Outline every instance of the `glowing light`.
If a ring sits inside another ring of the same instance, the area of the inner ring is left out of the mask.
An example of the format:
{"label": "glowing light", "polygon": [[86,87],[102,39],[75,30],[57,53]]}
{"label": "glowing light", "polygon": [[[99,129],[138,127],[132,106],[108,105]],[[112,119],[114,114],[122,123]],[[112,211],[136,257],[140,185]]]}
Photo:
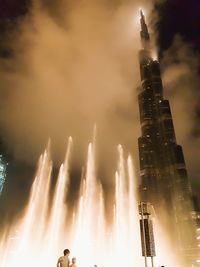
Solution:
{"label": "glowing light", "polygon": [[[105,204],[104,193],[100,180],[96,177],[95,148],[94,142],[88,145],[86,168],[86,174],[81,176],[81,183],[77,205],[71,214],[69,208],[65,200],[66,195],[69,190],[69,178],[70,158],[72,151],[72,138],[69,138],[65,160],[60,169],[52,201],[50,198],[50,185],[52,168],[49,147],[39,159],[38,168],[32,187],[28,204],[22,221],[17,222],[12,226],[10,231],[5,231],[1,239],[0,248],[0,267],[12,267],[16,266],[27,267],[27,262],[29,267],[55,266],[57,260],[64,248],[68,247],[71,251],[72,256],[76,256],[80,267],[96,266],[106,267],[124,265],[128,267],[134,266],[143,267],[143,259],[141,255],[139,223],[136,193],[137,189],[136,180],[133,163],[130,155],[126,161],[122,146],[118,145],[118,165],[115,176],[115,186],[113,203],[114,209],[110,210],[113,221],[109,227],[107,227],[104,208]],[[167,259],[166,263],[170,266],[175,266],[175,262],[169,259],[170,252],[163,243],[163,233],[159,232],[156,237],[161,240],[157,240],[159,247],[158,256],[156,264],[161,266],[165,261],[164,254]]]}
{"label": "glowing light", "polygon": [[144,7],[143,7],[139,7],[139,15],[141,11],[144,15],[145,17],[146,15],[145,16],[146,12]]}
{"label": "glowing light", "polygon": [[158,60],[158,58],[157,51],[155,50],[153,50],[151,54],[153,60]]}

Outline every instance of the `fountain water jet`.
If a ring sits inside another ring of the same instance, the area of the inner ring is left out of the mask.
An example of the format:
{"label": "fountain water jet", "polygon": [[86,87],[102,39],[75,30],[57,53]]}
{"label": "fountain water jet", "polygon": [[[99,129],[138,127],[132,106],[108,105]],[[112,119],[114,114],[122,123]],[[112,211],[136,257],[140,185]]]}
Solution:
{"label": "fountain water jet", "polygon": [[[86,173],[82,175],[79,194],[78,203],[73,212],[73,219],[69,218],[68,206],[66,200],[67,191],[71,190],[69,187],[70,173],[69,175],[70,162],[70,158],[72,147],[72,138],[69,138],[66,156],[64,162],[60,168],[52,203],[50,200],[50,190],[52,166],[50,155],[49,146],[39,160],[38,169],[32,187],[29,200],[22,221],[16,222],[8,233],[4,232],[4,241],[1,241],[0,252],[4,257],[0,257],[0,267],[10,267],[19,266],[24,267],[47,266],[51,267],[55,266],[57,259],[66,247],[70,248],[72,256],[77,256],[79,267],[88,267],[94,265],[105,267],[124,265],[128,267],[135,266],[140,267],[144,266],[141,255],[140,240],[139,221],[136,192],[137,191],[136,178],[131,157],[125,158],[122,146],[118,145],[118,166],[115,177],[115,190],[112,192],[115,196],[111,212],[113,217],[113,223],[108,229],[107,227],[104,208],[107,204],[104,198],[104,191],[100,181],[96,175],[95,156],[95,141],[88,146],[88,151],[86,167]],[[19,229],[18,234],[19,238],[13,247],[10,243],[10,238],[17,229]],[[162,252],[167,253],[161,244],[158,253],[158,264],[163,264]],[[173,266],[175,262],[170,261],[170,265]],[[11,254],[11,249],[16,252]]]}
{"label": "fountain water jet", "polygon": [[65,159],[64,164],[62,164],[60,168],[57,182],[54,195],[52,208],[51,213],[49,220],[49,225],[47,233],[48,239],[49,249],[48,247],[49,252],[56,250],[57,244],[58,243],[63,245],[64,247],[65,237],[61,235],[63,234],[63,229],[65,229],[66,225],[67,212],[66,201],[66,196],[68,191],[69,179],[69,162],[71,153],[72,143],[72,139],[73,138],[69,137],[67,150]]}

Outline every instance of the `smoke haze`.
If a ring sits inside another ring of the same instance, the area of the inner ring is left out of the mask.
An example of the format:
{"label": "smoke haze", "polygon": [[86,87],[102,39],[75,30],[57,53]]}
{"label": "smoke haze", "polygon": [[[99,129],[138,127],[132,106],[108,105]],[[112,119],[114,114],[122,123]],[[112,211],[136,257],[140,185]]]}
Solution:
{"label": "smoke haze", "polygon": [[162,61],[163,73],[163,79],[165,91],[164,94],[170,101],[176,134],[177,142],[183,146],[187,168],[189,173],[189,177],[194,184],[194,187],[198,186],[197,191],[200,185],[199,183],[198,174],[200,170],[199,165],[200,151],[199,153],[200,143],[200,137],[194,133],[198,131],[198,122],[197,111],[199,107],[200,96],[199,92],[200,78],[198,73],[200,58],[198,53],[194,52],[193,47],[185,43],[181,37],[177,34],[172,45],[165,53]]}
{"label": "smoke haze", "polygon": [[135,130],[135,126],[138,122],[136,100],[136,89],[139,79],[137,56],[139,45],[138,31],[136,31],[136,19],[137,5],[124,4],[114,10],[105,4],[91,1],[82,1],[77,5],[65,5],[59,8],[52,14],[53,7],[48,9],[37,6],[33,8],[32,13],[23,20],[12,38],[12,48],[14,52],[14,58],[1,62],[1,78],[2,82],[1,91],[5,97],[1,109],[1,122],[3,133],[9,147],[13,150],[17,159],[32,161],[36,159],[41,152],[48,138],[52,139],[54,150],[55,158],[60,160],[64,153],[66,140],[71,134],[80,154],[92,138],[93,127],[96,122],[99,132],[99,138],[106,148],[109,144],[109,150],[119,142],[132,144],[138,135]]}
{"label": "smoke haze", "polygon": [[[59,164],[63,159],[68,136],[73,136],[77,163],[85,156],[88,143],[92,140],[93,126],[97,124],[97,136],[100,160],[109,164],[116,155],[116,145],[120,143],[137,158],[137,139],[140,134],[137,95],[140,77],[139,73],[138,52],[140,48],[139,33],[139,8],[144,6],[147,14],[151,14],[153,3],[149,1],[115,1],[89,1],[83,0],[73,4],[69,1],[62,1],[59,5],[53,1],[35,2],[27,16],[20,22],[16,30],[9,38],[8,44],[14,52],[14,57],[7,59],[2,59],[0,63],[1,68],[0,77],[1,81],[0,90],[2,102],[0,112],[2,133],[10,149],[18,160],[34,163],[43,149],[49,137],[52,139],[53,153],[54,159]],[[198,82],[197,73],[192,70],[197,69],[198,63],[191,51],[181,40],[177,39],[172,47],[166,53],[163,60],[164,72],[164,82],[166,86],[166,96],[171,102],[177,136],[177,142],[183,145],[186,155],[187,165],[192,173],[198,169],[197,165],[194,160],[192,144],[197,141],[191,135],[195,121],[196,91]],[[196,159],[199,153],[196,149]]]}

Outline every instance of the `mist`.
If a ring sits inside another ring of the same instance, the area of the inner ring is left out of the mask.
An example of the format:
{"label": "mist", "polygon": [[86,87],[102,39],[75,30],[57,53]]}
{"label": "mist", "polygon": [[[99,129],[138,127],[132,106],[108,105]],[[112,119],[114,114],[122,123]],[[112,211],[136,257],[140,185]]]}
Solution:
{"label": "mist", "polygon": [[[72,4],[68,0],[58,3],[51,1],[35,1],[30,7],[29,13],[18,21],[15,30],[11,32],[7,40],[7,45],[13,52],[13,57],[0,59],[0,94],[1,98],[0,115],[1,130],[3,138],[16,160],[35,165],[39,156],[44,149],[49,138],[51,139],[53,159],[58,166],[63,161],[67,140],[70,135],[73,139],[75,163],[79,165],[85,160],[88,144],[93,138],[93,131],[95,124],[97,131],[97,148],[99,165],[103,164],[107,168],[113,167],[117,160],[117,144],[122,144],[126,152],[132,154],[138,168],[138,156],[137,139],[140,135],[139,119],[137,97],[140,81],[138,55],[140,47],[140,40],[139,9],[143,8],[149,24],[156,36],[155,22],[159,18],[153,10],[154,1],[100,1],[89,1],[83,0]],[[190,47],[177,37],[171,48],[165,52],[162,62],[165,96],[170,100],[178,143],[183,146],[190,178],[195,180],[195,174],[199,169],[197,160],[199,155],[198,146],[200,141],[192,135],[196,120],[195,113],[197,102],[197,89],[199,82],[197,75],[198,62]],[[194,153],[194,145],[196,149]]]}
{"label": "mist", "polygon": [[97,124],[97,134],[100,145],[107,152],[111,151],[119,143],[124,144],[128,150],[135,152],[138,134],[138,109],[136,100],[137,94],[136,88],[139,84],[138,58],[139,40],[139,5],[126,0],[123,5],[115,4],[114,6],[108,5],[106,1],[99,3],[99,1],[81,1],[75,5],[69,5],[67,1],[54,9],[53,4],[46,7],[45,3],[33,6],[28,15],[19,22],[17,28],[9,39],[8,45],[14,52],[14,58],[1,60],[1,93],[3,100],[1,104],[1,126],[3,135],[6,142],[16,159],[31,162],[35,162],[50,137],[52,141],[53,153],[55,161],[60,163],[64,156],[66,141],[69,136],[73,137],[75,146],[78,152],[77,157],[78,162],[86,150],[88,144],[92,139],[94,125]]}
{"label": "mist", "polygon": [[[44,149],[50,137],[52,145],[52,155],[55,166],[59,167],[64,158],[68,137],[73,136],[73,163],[76,174],[72,176],[71,181],[72,185],[69,200],[70,204],[76,199],[80,181],[73,180],[74,176],[81,176],[81,166],[85,164],[88,144],[93,140],[94,128],[96,128],[97,167],[99,171],[105,194],[105,199],[112,198],[108,193],[109,187],[113,183],[117,162],[117,144],[122,144],[126,154],[131,153],[135,162],[137,174],[139,174],[138,153],[137,140],[140,135],[139,117],[137,96],[140,83],[138,52],[141,46],[140,41],[139,9],[143,8],[150,28],[155,33],[152,41],[155,45],[157,33],[155,28],[158,17],[153,8],[153,1],[108,1],[83,0],[72,4],[68,1],[62,1],[59,5],[53,1],[36,1],[30,8],[29,13],[18,21],[14,29],[5,41],[7,46],[12,52],[12,57],[6,58],[0,58],[0,126],[2,138],[17,161],[21,161],[21,170],[24,162],[35,167],[39,156]],[[192,48],[178,35],[172,45],[164,54],[161,63],[164,87],[164,95],[170,102],[178,144],[183,146],[189,177],[194,187],[199,184],[197,175],[200,171],[199,162],[199,155],[200,140],[194,133],[197,121],[196,111],[199,101],[199,88],[200,80],[198,76],[199,56],[192,52]],[[21,181],[17,172],[10,178],[10,195],[4,194],[4,214],[8,213],[8,206],[12,213],[18,213],[25,206],[30,188],[31,180],[24,185],[24,181],[12,183],[14,179]],[[23,170],[28,179],[30,170]]]}
{"label": "mist", "polygon": [[198,71],[199,67],[200,57],[198,53],[194,51],[193,47],[185,42],[181,36],[177,35],[175,37],[172,45],[164,54],[162,62],[164,89],[165,87],[164,96],[170,100],[175,130],[177,139],[177,143],[182,145],[184,153],[189,178],[193,185],[196,192],[198,193],[199,181],[198,173],[200,172],[199,162],[200,154],[199,147],[200,149],[200,137],[197,133],[199,128],[197,112],[199,108],[200,95],[199,90],[200,79]]}
{"label": "mist", "polygon": [[131,153],[136,163],[138,159],[137,139],[140,133],[137,97],[140,80],[138,54],[140,47],[140,36],[139,9],[143,8],[146,15],[153,14],[153,4],[149,1],[132,1],[90,1],[86,0],[73,3],[69,1],[62,1],[58,4],[53,1],[35,1],[30,5],[28,13],[17,20],[14,28],[4,41],[6,47],[11,53],[10,57],[0,58],[0,122],[1,136],[9,151],[14,157],[14,166],[10,166],[0,205],[1,214],[5,214],[5,224],[17,216],[20,217],[27,202],[39,156],[44,150],[49,139],[51,139],[51,151],[54,164],[53,181],[57,178],[59,165],[64,161],[68,137],[72,136],[73,140],[72,159],[70,167],[70,187],[69,202],[73,205],[78,193],[82,167],[86,165],[88,144],[93,140],[94,128],[96,128],[96,170],[102,183],[107,197],[114,183],[114,174],[117,167],[118,154],[117,145],[122,144],[126,154]]}

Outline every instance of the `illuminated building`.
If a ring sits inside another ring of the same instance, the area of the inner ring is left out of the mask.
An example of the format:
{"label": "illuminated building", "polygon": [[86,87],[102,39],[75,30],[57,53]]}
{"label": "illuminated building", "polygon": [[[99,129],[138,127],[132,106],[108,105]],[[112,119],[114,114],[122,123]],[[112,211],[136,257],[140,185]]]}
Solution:
{"label": "illuminated building", "polygon": [[143,12],[141,10],[141,33],[140,31],[142,47],[139,54],[141,81],[141,85],[138,97],[140,116],[141,132],[141,136],[138,140],[140,167],[141,187],[140,191],[142,201],[153,203],[157,214],[164,226],[168,228],[174,237],[174,241],[181,250],[187,251],[195,246],[195,242],[194,227],[192,226],[192,219],[191,190],[187,174],[182,147],[177,144],[173,122],[169,101],[164,98],[163,93],[163,87],[159,64],[158,60],[154,60],[152,54],[150,41],[150,37]]}
{"label": "illuminated building", "polygon": [[7,164],[4,160],[2,155],[0,155],[0,195],[2,194],[3,188],[5,182],[6,176]]}

